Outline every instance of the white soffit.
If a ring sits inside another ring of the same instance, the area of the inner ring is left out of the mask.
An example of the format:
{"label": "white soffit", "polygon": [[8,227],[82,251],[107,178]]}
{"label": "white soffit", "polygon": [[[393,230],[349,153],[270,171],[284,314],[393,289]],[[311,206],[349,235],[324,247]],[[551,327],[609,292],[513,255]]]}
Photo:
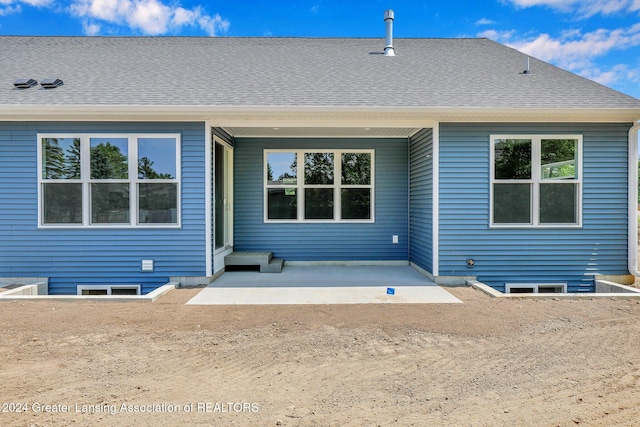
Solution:
{"label": "white soffit", "polygon": [[[138,106],[134,105],[104,106],[53,106],[45,107],[24,105],[20,106],[0,106],[0,121],[175,121],[210,121],[210,125],[236,131],[238,136],[265,136],[264,131],[273,136],[301,136],[316,132],[311,136],[369,136],[390,137],[411,135],[417,129],[432,127],[435,123],[452,122],[596,122],[604,123],[609,122],[628,123],[637,121],[640,116],[640,109],[476,109],[436,108],[431,109],[413,108],[362,108],[358,109],[344,108],[289,108],[166,106]],[[273,133],[274,128],[280,128],[281,134]]]}
{"label": "white soffit", "polygon": [[360,127],[253,127],[223,127],[224,130],[235,137],[307,137],[344,137],[391,138],[406,138],[418,132],[421,128],[390,128]]}

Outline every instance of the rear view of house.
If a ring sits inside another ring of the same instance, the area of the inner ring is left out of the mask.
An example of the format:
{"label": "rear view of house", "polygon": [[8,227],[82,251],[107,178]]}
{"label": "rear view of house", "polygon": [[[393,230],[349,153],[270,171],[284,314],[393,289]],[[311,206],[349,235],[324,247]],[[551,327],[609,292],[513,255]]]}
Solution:
{"label": "rear view of house", "polygon": [[570,292],[591,291],[597,275],[624,276],[635,272],[635,236],[637,129],[640,101],[486,39],[392,39],[394,56],[386,55],[384,39],[116,37],[0,37],[0,77],[0,223],[0,278],[47,277],[51,294],[148,292],[173,279],[187,283],[207,282],[225,270],[225,256],[235,252],[270,252],[288,262],[328,262],[410,264],[439,283],[463,283],[472,276],[501,291],[513,284],[564,284]]}

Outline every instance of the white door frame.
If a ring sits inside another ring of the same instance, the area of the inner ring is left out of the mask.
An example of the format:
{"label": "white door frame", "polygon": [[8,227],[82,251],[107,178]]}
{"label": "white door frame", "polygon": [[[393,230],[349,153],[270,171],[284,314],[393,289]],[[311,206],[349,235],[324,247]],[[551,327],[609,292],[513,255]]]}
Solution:
{"label": "white door frame", "polygon": [[[225,156],[228,161],[226,162],[227,170],[225,176],[225,188],[227,192],[224,202],[226,217],[225,226],[226,236],[224,246],[216,249],[215,244],[216,238],[215,233],[212,237],[212,241],[214,248],[214,254],[213,273],[216,274],[224,268],[224,257],[233,252],[233,219],[234,215],[233,180],[233,147],[215,135],[212,142],[212,163],[213,167],[212,176],[214,181],[216,176],[215,169],[216,162],[215,159],[215,144],[219,144],[224,148]],[[218,194],[213,194],[211,208],[214,215],[214,223],[212,227],[213,234],[215,231],[215,201]],[[215,190],[215,182],[213,182],[211,187]]]}

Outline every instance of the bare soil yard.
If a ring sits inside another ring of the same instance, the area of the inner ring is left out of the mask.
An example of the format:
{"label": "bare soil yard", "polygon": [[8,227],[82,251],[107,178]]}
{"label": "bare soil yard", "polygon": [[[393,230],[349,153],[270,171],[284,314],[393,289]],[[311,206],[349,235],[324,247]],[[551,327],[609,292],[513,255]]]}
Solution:
{"label": "bare soil yard", "polygon": [[0,302],[0,426],[430,426],[637,426],[640,422],[640,300],[497,300],[469,288],[450,288],[465,304],[427,305],[293,306],[233,307],[184,305],[199,289],[178,289],[154,303],[36,302]]}

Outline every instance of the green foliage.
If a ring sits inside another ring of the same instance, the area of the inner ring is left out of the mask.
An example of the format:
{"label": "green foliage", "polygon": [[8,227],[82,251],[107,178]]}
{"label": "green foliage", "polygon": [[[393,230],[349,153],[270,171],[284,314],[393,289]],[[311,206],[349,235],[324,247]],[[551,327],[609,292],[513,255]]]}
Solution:
{"label": "green foliage", "polygon": [[43,177],[46,179],[80,179],[80,139],[74,138],[66,153],[60,144],[62,142],[57,138],[45,138],[42,145],[43,155]]}
{"label": "green foliage", "polygon": [[498,140],[495,145],[495,179],[531,179],[531,167],[532,161],[531,144],[531,140],[510,139]]}
{"label": "green foliage", "polygon": [[159,173],[154,170],[153,167],[154,162],[146,157],[141,157],[138,162],[138,175],[139,179],[173,179],[172,175],[168,173]]}
{"label": "green foliage", "polygon": [[367,185],[371,184],[371,154],[367,153],[344,153],[342,156],[342,185]]}
{"label": "green foliage", "polygon": [[267,180],[270,182],[274,181],[273,180],[273,170],[270,164],[268,162],[267,164]]}
{"label": "green foliage", "polygon": [[119,147],[108,142],[91,147],[91,179],[128,179],[128,161],[127,156],[122,153]]}
{"label": "green foliage", "polygon": [[333,153],[307,153],[305,156],[305,184],[320,185],[330,185],[334,183],[334,157]]}
{"label": "green foliage", "polygon": [[81,166],[80,139],[75,137],[71,145],[67,151],[66,158],[66,174],[69,179],[81,179]]}
{"label": "green foliage", "polygon": [[[557,179],[568,178],[575,178],[576,174],[575,168],[576,150],[576,139],[544,139],[541,145],[541,163],[543,167],[543,178],[553,178]],[[570,162],[572,163],[561,164],[564,162]]]}

